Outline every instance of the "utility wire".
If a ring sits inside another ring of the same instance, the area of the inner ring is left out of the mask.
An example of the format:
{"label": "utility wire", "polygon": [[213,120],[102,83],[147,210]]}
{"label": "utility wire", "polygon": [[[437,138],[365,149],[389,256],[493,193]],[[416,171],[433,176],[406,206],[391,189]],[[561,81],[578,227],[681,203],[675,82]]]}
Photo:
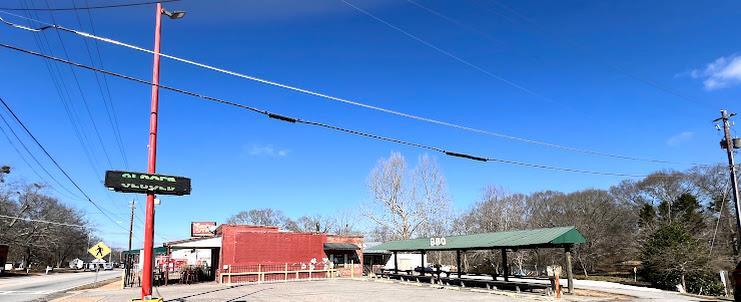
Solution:
{"label": "utility wire", "polygon": [[[92,173],[98,178],[101,183],[103,182],[99,175],[100,170],[96,164],[93,155],[93,150],[90,146],[90,141],[85,132],[81,127],[81,122],[78,122],[79,118],[76,114],[73,104],[71,94],[64,80],[64,76],[56,63],[46,61],[45,65],[57,90],[57,93],[73,128],[75,135],[79,142],[90,165]],[[39,37],[33,37],[39,49],[43,54],[45,48],[48,53],[52,54],[51,46],[45,35],[39,35]],[[38,19],[37,11],[27,11],[28,16],[34,15]],[[113,211],[107,209],[106,207],[102,206],[110,215],[116,216]],[[61,36],[57,35],[60,43],[64,46]],[[25,3],[25,7],[32,7],[29,3]],[[93,73],[97,80],[98,73]],[[110,194],[106,191],[108,195],[110,200]],[[48,8],[48,1],[45,1]],[[74,69],[69,71],[74,73]],[[57,74],[55,78],[54,70]],[[75,199],[80,199],[80,197],[75,197]],[[124,156],[124,163],[126,161]]]}
{"label": "utility wire", "polygon": [[[697,166],[707,166],[708,164],[689,162],[682,162],[648,158],[604,152],[552,143],[471,127],[453,123],[376,106],[345,98],[338,97],[307,89],[280,83],[241,73],[220,68],[175,56],[159,52],[159,56],[210,70],[284,89],[368,109],[407,118],[438,125],[500,138],[572,152],[631,161],[639,161],[660,164],[688,165]],[[81,36],[147,53],[154,55],[154,51],[130,44],[53,24],[44,22],[7,12],[0,11],[5,14],[46,24],[47,25],[37,28],[32,28],[10,22],[0,17],[0,21],[12,27],[37,32],[53,29],[69,32]]]}
{"label": "utility wire", "polygon": [[[48,187],[62,196],[66,198],[77,199],[80,198],[73,195],[75,194],[70,195],[63,192],[57,189],[48,182],[45,177],[41,175],[37,169],[32,165],[26,157],[20,150],[8,134],[3,127],[0,127],[0,131],[7,140],[9,144],[25,164],[31,169],[32,173],[36,175],[43,183],[43,185]],[[33,157],[33,155],[30,156]]]}
{"label": "utility wire", "polygon": [[553,100],[534,91],[516,83],[506,79],[483,68],[450,52],[439,47],[383,19],[345,0],[339,0],[350,7],[383,24],[424,45],[463,64],[479,71],[493,78],[503,82],[508,85],[549,102],[554,102]]}
{"label": "utility wire", "polygon": [[[76,116],[70,91],[65,81],[62,72],[57,64],[47,61],[45,65],[49,73],[51,79],[57,91],[59,99],[63,106],[74,132],[73,132],[79,143],[89,164],[92,169],[93,173],[97,174],[98,169],[93,159],[91,148],[89,148],[89,140],[85,132],[76,120],[80,119]],[[34,39],[40,52],[47,52],[53,55],[53,51],[51,49],[51,45],[45,34],[40,34],[38,39]],[[26,12],[30,16],[32,13],[38,19],[36,11]]]}
{"label": "utility wire", "polygon": [[[107,116],[108,121],[114,135],[115,141],[125,165],[128,166],[128,161],[125,154],[118,126],[118,120],[113,118],[115,117],[113,105],[111,98],[110,91],[107,82],[101,81],[99,73],[93,72]],[[92,66],[96,66],[91,49],[90,44],[88,40],[84,40],[85,47],[87,54]],[[97,51],[98,58],[100,61],[100,67],[104,68],[102,64],[102,59],[98,45],[98,41],[92,41]],[[91,32],[95,33],[92,16],[89,10],[87,11],[89,19]],[[82,20],[79,12],[75,11],[75,16],[80,28],[84,28],[82,24]],[[105,84],[108,94],[104,93],[103,84]],[[73,6],[76,6],[75,1],[73,1]]]}
{"label": "utility wire", "polygon": [[56,160],[46,149],[14,112],[8,105],[3,98],[0,97],[0,102],[5,108],[32,139],[37,145],[52,162],[61,172],[85,198],[89,202],[100,212],[108,219],[116,225],[121,227],[118,223],[105,212],[78,184]]}
{"label": "utility wire", "polygon": [[160,3],[177,2],[183,0],[162,0],[158,1],[152,1],[132,3],[126,3],[106,5],[93,6],[79,7],[75,7],[43,8],[28,8],[6,7],[0,8],[0,9],[4,10],[13,11],[66,11],[89,10],[98,9],[117,8],[137,6],[148,5]]}
{"label": "utility wire", "polygon": [[[696,98],[683,94],[678,91],[665,86],[653,80],[639,76],[626,70],[620,66],[607,61],[602,60],[602,63],[610,69],[618,73],[668,94],[672,95],[676,97],[690,102],[696,104],[701,103]],[[547,36],[545,27],[534,20],[521,13],[513,8],[506,5],[496,0],[488,0],[522,20],[535,26],[537,31],[539,31],[542,36]],[[574,49],[584,48],[579,43],[573,40],[559,38],[559,40]],[[509,17],[499,12],[494,11],[495,13],[512,21]]]}
{"label": "utility wire", "polygon": [[725,207],[725,203],[728,191],[729,191],[730,187],[730,180],[728,180],[725,185],[723,191],[721,205],[717,215],[719,215],[715,226],[713,234],[709,251],[709,256],[712,257],[713,250],[720,221],[722,217],[723,211]]}
{"label": "utility wire", "polygon": [[[76,117],[70,92],[65,83],[64,78],[56,63],[46,61],[45,65],[57,90],[60,100],[64,106],[65,111],[73,127],[74,133],[81,145],[92,170],[93,173],[102,184],[103,181],[98,174],[101,169],[98,168],[92,156],[92,151],[89,150],[89,140],[85,132],[80,128]],[[34,40],[42,54],[44,51],[44,42],[46,42],[46,51],[52,53],[50,44],[45,35],[39,35],[39,37],[34,36]],[[118,218],[119,215],[102,205],[101,206],[108,214]],[[34,15],[38,19],[37,11],[27,11],[28,16]],[[109,100],[110,98],[110,91],[107,85],[106,78],[103,79],[107,89]],[[125,153],[122,153],[124,164],[128,166]],[[98,53],[97,55],[102,65],[102,59]],[[106,194],[110,200],[110,194],[106,189]],[[78,15],[78,24],[82,23]],[[61,37],[58,34],[57,36],[62,44]],[[24,7],[31,7],[27,2]],[[93,65],[95,64],[93,59],[91,57],[91,61]],[[99,74],[95,72],[96,80]],[[81,197],[75,197],[72,199],[81,199]],[[65,95],[61,92],[66,92],[66,102],[65,99]],[[58,75],[55,77],[54,71],[56,71]],[[96,48],[98,43],[96,40],[95,42]],[[88,49],[88,55],[90,58],[90,52]],[[91,16],[90,10],[87,15]],[[115,117],[115,111],[112,107],[113,112]],[[110,203],[115,204],[112,199]],[[48,1],[45,2],[48,8]],[[101,84],[98,81],[99,89]],[[117,127],[113,129],[117,131]],[[92,18],[91,21],[91,27],[92,25]],[[122,150],[121,146],[118,147]],[[61,85],[59,82],[61,79]]]}
{"label": "utility wire", "polygon": [[5,215],[0,214],[0,218],[19,220],[21,220],[29,222],[34,222],[43,223],[61,226],[65,226],[82,228],[86,228],[86,226],[82,225],[73,224],[43,220],[20,217],[17,217]]}
{"label": "utility wire", "polygon": [[8,129],[11,133],[21,145],[22,147],[35,163],[41,168],[44,173],[63,189],[73,196],[75,196],[75,194],[64,186],[40,161],[30,150],[20,137],[15,131],[10,124],[1,113],[0,115],[0,119],[3,123]]}
{"label": "utility wire", "polygon": [[493,162],[526,167],[565,172],[595,175],[625,177],[634,177],[639,178],[647,176],[641,175],[568,168],[510,160],[486,157],[451,151],[437,147],[384,136],[362,131],[350,129],[332,125],[325,123],[295,118],[227,100],[213,97],[190,91],[161,84],[157,85],[149,81],[122,74],[101,69],[59,58],[39,53],[34,51],[0,43],[1,47],[63,63],[73,66],[98,72],[151,86],[158,86],[159,88],[221,104],[239,108],[261,114],[270,118],[286,122],[315,126],[354,135],[408,146],[441,153],[450,156],[485,162]]}
{"label": "utility wire", "polygon": [[[108,152],[104,143],[98,127],[93,116],[86,96],[83,90],[76,72],[70,66],[70,70],[72,74],[72,77],[80,95],[83,104],[88,117],[93,127],[92,127],[102,150],[109,167],[114,168]],[[63,51],[62,53],[65,58],[70,58],[67,49],[61,36],[58,31],[56,31],[61,47]],[[50,12],[50,16],[53,22],[56,23],[56,20],[53,12]],[[45,1],[48,7],[48,0]]]}

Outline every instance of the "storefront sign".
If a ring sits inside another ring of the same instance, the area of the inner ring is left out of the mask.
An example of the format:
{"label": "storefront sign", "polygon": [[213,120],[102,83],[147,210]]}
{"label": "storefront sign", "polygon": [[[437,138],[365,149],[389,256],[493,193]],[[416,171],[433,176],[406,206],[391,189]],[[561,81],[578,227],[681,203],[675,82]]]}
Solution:
{"label": "storefront sign", "polygon": [[430,246],[434,247],[437,246],[445,246],[446,244],[446,238],[444,237],[438,237],[436,238],[430,238]]}
{"label": "storefront sign", "polygon": [[105,177],[105,186],[117,192],[132,193],[150,193],[166,195],[189,195],[191,191],[191,181],[189,178],[173,176],[122,171],[107,171]]}
{"label": "storefront sign", "polygon": [[215,235],[214,233],[217,223],[215,222],[191,222],[191,237],[211,237]]}

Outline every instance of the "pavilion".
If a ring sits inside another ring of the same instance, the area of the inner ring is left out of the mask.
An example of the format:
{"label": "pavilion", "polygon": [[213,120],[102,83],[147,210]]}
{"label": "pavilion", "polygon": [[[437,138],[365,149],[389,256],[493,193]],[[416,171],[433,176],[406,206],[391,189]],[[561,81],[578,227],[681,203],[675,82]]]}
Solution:
{"label": "pavilion", "polygon": [[[527,249],[553,248],[564,249],[569,292],[573,293],[573,280],[571,251],[576,244],[585,243],[586,239],[574,226],[560,227],[485,233],[468,235],[413,239],[409,240],[389,241],[373,248],[379,250],[385,250],[393,253],[394,263],[394,274],[398,275],[397,252],[418,252],[423,255],[428,251],[456,251],[456,258],[458,281],[462,283],[461,252],[477,250],[500,250],[504,269],[504,281],[508,283],[510,273],[507,258],[507,251]],[[423,269],[420,273],[423,277],[425,273]]]}

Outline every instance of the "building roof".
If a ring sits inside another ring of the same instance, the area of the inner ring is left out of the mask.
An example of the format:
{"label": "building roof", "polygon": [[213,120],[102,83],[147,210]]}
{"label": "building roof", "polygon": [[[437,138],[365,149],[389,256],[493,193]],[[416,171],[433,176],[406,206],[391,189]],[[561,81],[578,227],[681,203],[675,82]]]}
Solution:
{"label": "building roof", "polygon": [[380,242],[366,242],[364,246],[365,247],[363,251],[364,254],[387,254],[391,253],[387,250],[380,250],[375,248],[380,245],[384,243]]}
{"label": "building roof", "polygon": [[173,249],[178,249],[207,248],[221,248],[222,241],[222,237],[218,236],[216,237],[194,238],[182,240],[167,242],[162,245],[169,248]]}
{"label": "building roof", "polygon": [[[156,247],[152,250],[154,250],[154,255],[166,255],[167,253],[167,249],[164,247]],[[130,251],[123,251],[122,254],[125,255],[130,254],[134,255],[138,255],[141,251],[141,249],[134,249]]]}
{"label": "building roof", "polygon": [[361,249],[357,246],[357,245],[349,243],[325,243],[323,244],[324,250],[338,250],[336,251],[343,250],[353,251]]}
{"label": "building roof", "polygon": [[442,250],[466,250],[508,248],[560,247],[587,242],[580,232],[573,226],[561,227],[487,233],[468,235],[393,241],[387,242],[372,248],[374,250],[403,251]]}

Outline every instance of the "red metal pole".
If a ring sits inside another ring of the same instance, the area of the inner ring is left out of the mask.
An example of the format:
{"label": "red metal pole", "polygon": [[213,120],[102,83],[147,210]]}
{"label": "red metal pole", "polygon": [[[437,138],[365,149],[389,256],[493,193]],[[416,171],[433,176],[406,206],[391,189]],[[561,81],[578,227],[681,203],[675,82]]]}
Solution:
{"label": "red metal pole", "polygon": [[[158,115],[159,78],[160,56],[160,43],[161,21],[162,7],[161,3],[157,3],[156,7],[155,26],[154,54],[152,83],[151,104],[150,125],[148,159],[148,168],[147,172],[152,174],[156,172],[157,129]],[[146,299],[151,297],[152,293],[153,264],[154,259],[153,254],[153,248],[154,226],[155,216],[154,201],[155,195],[151,194],[147,194],[145,220],[144,249],[143,247],[144,259],[142,274],[142,300]]]}

